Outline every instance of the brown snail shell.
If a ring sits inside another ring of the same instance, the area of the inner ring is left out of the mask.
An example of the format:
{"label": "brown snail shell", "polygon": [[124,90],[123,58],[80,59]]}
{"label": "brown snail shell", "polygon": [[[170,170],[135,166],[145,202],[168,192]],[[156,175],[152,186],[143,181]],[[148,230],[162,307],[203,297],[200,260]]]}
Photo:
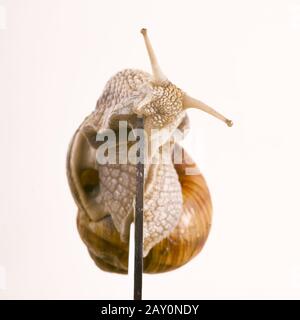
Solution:
{"label": "brown snail shell", "polygon": [[[98,172],[94,163],[88,159],[94,158],[90,156],[91,149],[80,131],[77,131],[74,136],[69,149],[67,167],[69,182],[73,194],[78,206],[77,226],[81,237],[86,245],[91,256],[99,268],[105,271],[127,274],[128,270],[128,257],[129,243],[121,241],[120,236],[113,223],[111,216],[107,215],[102,217],[99,221],[95,222],[89,216],[89,201],[92,202],[93,194],[98,187]],[[177,172],[182,189],[183,197],[183,210],[178,224],[168,237],[162,240],[151,249],[149,253],[144,259],[144,272],[149,273],[159,273],[173,270],[185,264],[198,254],[202,248],[208,236],[211,224],[212,212],[212,207],[210,194],[203,176],[200,173],[196,165],[186,153],[183,163],[174,165]],[[198,171],[197,175],[186,175],[185,168],[192,168]]]}

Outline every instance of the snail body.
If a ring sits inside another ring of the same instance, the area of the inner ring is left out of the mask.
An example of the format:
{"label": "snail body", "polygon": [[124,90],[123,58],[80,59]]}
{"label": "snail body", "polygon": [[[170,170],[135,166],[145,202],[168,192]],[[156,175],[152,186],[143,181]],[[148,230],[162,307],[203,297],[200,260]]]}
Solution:
{"label": "snail body", "polygon": [[[70,188],[78,207],[77,225],[79,233],[96,265],[103,270],[118,273],[128,273],[129,229],[134,217],[135,180],[136,166],[128,160],[130,152],[135,146],[131,138],[137,135],[135,129],[137,116],[144,116],[145,130],[151,145],[147,150],[145,169],[144,202],[144,251],[144,272],[155,273],[173,270],[183,265],[199,253],[207,238],[211,224],[212,208],[210,196],[206,183],[197,166],[184,151],[183,161],[177,163],[176,158],[179,148],[178,130],[183,136],[188,126],[187,108],[192,107],[204,110],[231,125],[230,121],[211,108],[199,101],[190,97],[168,80],[160,69],[145,30],[142,30],[152,66],[152,75],[140,70],[128,69],[119,72],[109,80],[97,103],[95,111],[85,119],[74,135],[69,148],[67,160],[67,172]],[[103,137],[111,137],[125,131],[126,140],[118,139],[113,140],[113,144],[108,144]],[[106,161],[112,150],[116,155],[113,162]],[[186,174],[188,169],[192,170],[192,175]]]}

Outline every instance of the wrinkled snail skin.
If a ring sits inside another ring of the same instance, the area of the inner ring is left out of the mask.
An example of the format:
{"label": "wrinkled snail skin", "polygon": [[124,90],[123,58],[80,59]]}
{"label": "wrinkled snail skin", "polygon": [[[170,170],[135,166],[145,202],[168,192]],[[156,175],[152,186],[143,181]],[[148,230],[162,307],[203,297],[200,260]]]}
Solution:
{"label": "wrinkled snail skin", "polygon": [[[118,134],[120,130],[119,124],[126,122],[128,132],[135,127],[137,116],[144,116],[145,130],[151,143],[157,139],[161,142],[147,154],[145,169],[144,202],[144,243],[144,273],[159,273],[173,270],[187,263],[200,252],[208,236],[211,224],[212,212],[211,198],[206,183],[197,166],[185,151],[182,163],[175,163],[173,156],[179,141],[174,131],[185,132],[189,125],[186,109],[190,107],[205,111],[231,126],[232,122],[207,105],[187,95],[168,80],[163,74],[159,66],[145,29],[141,29],[151,63],[153,76],[141,70],[127,69],[119,72],[108,81],[97,103],[95,111],[85,119],[74,135],[69,147],[67,158],[67,176],[71,191],[78,208],[77,227],[80,235],[96,265],[104,271],[127,274],[128,269],[129,231],[134,215],[134,203],[136,183],[136,168],[134,164],[128,163],[105,164],[97,161],[97,151],[101,143],[96,140],[97,133],[106,134],[111,131]],[[161,158],[163,147],[168,144],[170,148],[164,156],[169,162],[151,162]],[[122,141],[117,140],[115,146],[118,153],[122,146]],[[192,175],[187,174],[187,169],[192,170]],[[126,141],[128,147],[131,143]]]}
{"label": "wrinkled snail skin", "polygon": [[[178,224],[168,237],[164,239],[153,247],[144,259],[144,272],[149,273],[159,273],[173,270],[185,264],[200,252],[208,236],[211,224],[212,214],[212,207],[210,195],[205,180],[195,165],[186,153],[185,160],[182,164],[176,164],[175,168],[178,174],[183,194],[183,211],[180,217]],[[87,246],[91,256],[99,268],[105,271],[127,274],[128,270],[128,243],[121,241],[120,236],[114,225],[110,215],[106,216],[97,222],[92,221],[84,211],[79,209],[77,219],[77,225],[81,238]],[[97,173],[94,169],[89,168],[85,170],[90,170],[90,180],[83,182],[90,186],[97,185],[96,181]],[[194,175],[186,175],[185,168],[193,168]]]}

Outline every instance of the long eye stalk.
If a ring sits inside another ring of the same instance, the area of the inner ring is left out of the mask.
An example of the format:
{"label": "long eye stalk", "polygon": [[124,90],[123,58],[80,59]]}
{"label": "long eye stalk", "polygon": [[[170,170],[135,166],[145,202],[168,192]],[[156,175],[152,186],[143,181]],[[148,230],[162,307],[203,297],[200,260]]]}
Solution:
{"label": "long eye stalk", "polygon": [[163,73],[158,63],[157,59],[150,41],[147,33],[147,29],[143,28],[141,31],[142,35],[143,35],[146,47],[150,59],[152,70],[153,76],[156,82],[161,82],[167,81],[167,78]]}
{"label": "long eye stalk", "polygon": [[[187,95],[184,95],[183,101],[183,105],[184,109],[191,108],[196,108],[208,113],[209,114],[219,119],[224,122],[230,127],[233,125],[233,122],[225,117],[221,114],[215,110],[204,103]],[[159,65],[155,54],[147,33],[147,29],[143,28],[141,32],[144,38],[145,43],[151,64],[154,80],[159,83],[162,82],[167,81],[167,78],[163,73]]]}
{"label": "long eye stalk", "polygon": [[233,124],[233,122],[225,117],[221,114],[215,110],[204,103],[187,95],[184,95],[183,101],[183,105],[184,109],[190,108],[194,108],[199,109],[217,118],[226,123],[228,127],[231,127]]}

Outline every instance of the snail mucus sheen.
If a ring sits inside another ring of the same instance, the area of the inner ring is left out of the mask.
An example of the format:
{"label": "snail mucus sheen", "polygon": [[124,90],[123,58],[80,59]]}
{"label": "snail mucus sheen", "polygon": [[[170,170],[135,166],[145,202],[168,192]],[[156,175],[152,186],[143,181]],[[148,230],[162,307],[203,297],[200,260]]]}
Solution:
{"label": "snail mucus sheen", "polygon": [[[77,221],[78,231],[92,258],[99,268],[106,271],[124,274],[128,273],[129,230],[134,218],[134,203],[136,188],[136,164],[133,153],[136,159],[136,150],[138,133],[135,129],[137,116],[144,118],[144,127],[147,138],[144,176],[143,257],[144,273],[158,273],[173,270],[185,264],[199,253],[207,239],[211,224],[212,208],[210,194],[204,178],[191,158],[179,145],[179,141],[190,127],[186,110],[190,108],[197,108],[214,116],[231,126],[232,122],[204,103],[191,97],[169,81],[160,68],[146,31],[141,29],[151,64],[153,74],[129,68],[119,72],[108,81],[94,111],[84,120],[75,133],[70,144],[67,157],[67,174],[70,188],[78,208]],[[178,154],[184,154],[180,161],[176,161]]]}

